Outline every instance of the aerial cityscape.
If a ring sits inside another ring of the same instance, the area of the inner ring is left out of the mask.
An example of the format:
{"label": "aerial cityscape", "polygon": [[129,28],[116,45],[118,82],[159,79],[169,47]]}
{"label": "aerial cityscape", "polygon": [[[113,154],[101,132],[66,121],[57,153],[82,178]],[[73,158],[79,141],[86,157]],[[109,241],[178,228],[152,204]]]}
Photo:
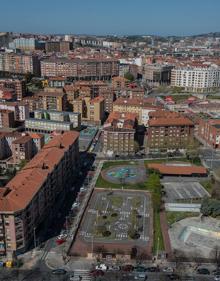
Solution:
{"label": "aerial cityscape", "polygon": [[45,1],[39,0],[33,5],[25,1],[1,3],[0,34],[0,281],[128,281],[139,280],[166,281],[171,280],[194,281],[220,281],[220,20],[219,16],[220,4],[217,0],[191,0],[190,8],[185,1],[130,1],[92,1],[86,0],[76,3],[66,0]]}

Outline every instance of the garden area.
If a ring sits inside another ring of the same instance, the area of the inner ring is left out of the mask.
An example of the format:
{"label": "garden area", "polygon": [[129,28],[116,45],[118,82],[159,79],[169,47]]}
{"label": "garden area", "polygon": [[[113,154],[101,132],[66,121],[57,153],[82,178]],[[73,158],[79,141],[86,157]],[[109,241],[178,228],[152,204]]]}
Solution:
{"label": "garden area", "polygon": [[167,222],[170,227],[171,227],[171,225],[179,221],[189,217],[195,217],[199,215],[199,213],[191,212],[168,212],[170,211],[166,212]]}

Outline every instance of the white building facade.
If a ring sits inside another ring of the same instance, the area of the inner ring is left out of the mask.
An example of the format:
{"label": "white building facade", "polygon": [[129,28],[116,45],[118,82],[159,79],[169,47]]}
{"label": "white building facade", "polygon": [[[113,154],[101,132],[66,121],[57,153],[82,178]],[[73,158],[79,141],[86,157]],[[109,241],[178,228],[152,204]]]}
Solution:
{"label": "white building facade", "polygon": [[220,88],[220,67],[216,66],[212,66],[208,67],[192,67],[176,68],[171,71],[171,86],[174,87],[179,87],[184,88],[185,91],[199,93],[203,93],[210,92],[219,88]]}

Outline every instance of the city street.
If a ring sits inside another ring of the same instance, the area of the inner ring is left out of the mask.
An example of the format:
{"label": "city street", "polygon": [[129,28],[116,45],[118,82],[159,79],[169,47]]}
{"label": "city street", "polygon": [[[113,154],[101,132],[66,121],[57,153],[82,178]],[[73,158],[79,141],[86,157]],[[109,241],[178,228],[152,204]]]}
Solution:
{"label": "city street", "polygon": [[220,166],[220,151],[215,150],[211,148],[202,148],[204,149],[200,149],[200,156],[207,168],[214,170],[219,168]]}

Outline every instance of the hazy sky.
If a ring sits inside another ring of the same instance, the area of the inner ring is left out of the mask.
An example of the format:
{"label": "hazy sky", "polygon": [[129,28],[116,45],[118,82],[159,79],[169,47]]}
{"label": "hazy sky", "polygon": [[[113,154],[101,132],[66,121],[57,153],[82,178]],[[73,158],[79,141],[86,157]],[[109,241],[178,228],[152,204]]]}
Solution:
{"label": "hazy sky", "polygon": [[0,31],[5,31],[47,33],[82,34],[113,34],[117,35],[136,34],[180,35],[187,35],[210,32],[220,31],[220,0],[0,0]]}

